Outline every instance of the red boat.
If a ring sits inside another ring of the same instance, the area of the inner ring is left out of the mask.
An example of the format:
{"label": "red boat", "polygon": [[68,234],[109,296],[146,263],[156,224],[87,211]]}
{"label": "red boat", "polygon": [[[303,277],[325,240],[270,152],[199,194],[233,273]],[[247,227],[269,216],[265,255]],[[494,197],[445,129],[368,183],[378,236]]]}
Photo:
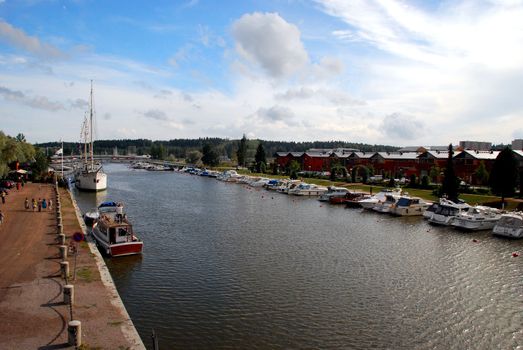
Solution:
{"label": "red boat", "polygon": [[141,254],[143,246],[143,242],[134,234],[132,226],[123,212],[123,206],[119,205],[113,208],[106,208],[100,211],[99,217],[93,225],[92,233],[97,243],[104,253],[112,257],[136,254]]}

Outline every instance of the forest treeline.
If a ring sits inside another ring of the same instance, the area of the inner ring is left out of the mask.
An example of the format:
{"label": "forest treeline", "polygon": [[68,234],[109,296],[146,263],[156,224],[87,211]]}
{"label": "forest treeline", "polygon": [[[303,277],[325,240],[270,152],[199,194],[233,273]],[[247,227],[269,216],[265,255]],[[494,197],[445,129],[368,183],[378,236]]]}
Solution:
{"label": "forest treeline", "polygon": [[[210,145],[217,152],[219,156],[234,160],[240,143],[240,139],[234,140],[219,138],[200,138],[196,139],[174,139],[166,141],[155,141],[143,139],[99,140],[94,142],[95,154],[112,154],[116,146],[119,155],[135,154],[138,155],[153,154],[157,148],[161,147],[165,152],[166,157],[171,156],[178,159],[185,159],[191,151],[201,151],[205,145]],[[339,141],[288,142],[286,141],[274,141],[255,139],[247,140],[247,158],[253,158],[259,144],[262,143],[268,157],[272,157],[277,152],[302,152],[312,148],[324,148],[328,149],[337,148],[352,148],[367,152],[380,151],[393,151],[398,149],[398,147],[383,145],[372,145],[368,144]],[[81,143],[64,142],[64,155],[79,154],[83,146]],[[44,148],[48,148],[52,151],[60,148],[61,144],[57,142],[39,143],[36,146]]]}

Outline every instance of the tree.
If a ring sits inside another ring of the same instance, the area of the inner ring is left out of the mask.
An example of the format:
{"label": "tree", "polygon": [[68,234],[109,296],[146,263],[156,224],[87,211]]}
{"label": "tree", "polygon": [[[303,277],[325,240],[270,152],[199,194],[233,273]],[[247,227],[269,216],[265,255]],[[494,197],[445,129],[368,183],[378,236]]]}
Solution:
{"label": "tree", "polygon": [[26,142],[26,138],[25,138],[24,134],[20,133],[16,136],[16,140],[19,142]]}
{"label": "tree", "polygon": [[422,176],[421,181],[421,187],[424,188],[429,188],[429,177],[427,175],[423,175],[425,176]]}
{"label": "tree", "polygon": [[336,181],[337,178],[341,176],[346,179],[347,179],[347,170],[345,167],[338,163],[334,163],[331,168],[330,171],[330,180],[332,181]]}
{"label": "tree", "polygon": [[492,192],[502,197],[501,198],[502,205],[504,205],[505,196],[512,196],[515,192],[517,177],[517,162],[512,151],[509,147],[505,147],[498,155],[493,165],[490,177],[490,185]]}
{"label": "tree", "polygon": [[195,165],[199,163],[201,158],[202,158],[202,153],[196,150],[191,151],[187,152],[187,155],[186,162],[190,164],[195,164]]}
{"label": "tree", "polygon": [[453,148],[451,143],[448,148],[448,157],[445,171],[444,172],[444,177],[441,189],[441,195],[446,195],[447,198],[453,201],[457,201],[458,197],[458,180],[455,174],[453,167]]}
{"label": "tree", "polygon": [[31,167],[32,169],[33,174],[33,178],[38,181],[39,181],[43,180],[48,172],[48,167],[49,165],[47,157],[41,149],[37,149],[35,156],[35,160]]}
{"label": "tree", "polygon": [[237,155],[238,161],[238,165],[244,167],[245,167],[246,158],[247,152],[247,139],[245,135],[245,133],[240,141],[239,147],[236,153]]}
{"label": "tree", "polygon": [[201,159],[204,165],[212,166],[217,166],[219,163],[219,156],[218,154],[213,147],[209,144],[205,144],[202,150],[202,155]]}
{"label": "tree", "polygon": [[300,165],[299,164],[296,160],[292,160],[289,165],[288,169],[290,178],[293,179],[297,179],[297,173],[300,169]]}
{"label": "tree", "polygon": [[484,161],[481,161],[479,166],[478,167],[475,172],[475,175],[479,184],[482,185],[484,185],[488,183],[488,181],[489,175],[484,163]]}
{"label": "tree", "polygon": [[255,156],[256,171],[259,172],[261,172],[261,164],[263,163],[265,167],[266,163],[266,156],[264,147],[262,143],[260,142],[257,148]]}
{"label": "tree", "polygon": [[165,159],[167,155],[167,151],[165,147],[162,143],[161,143],[156,142],[151,145],[151,151],[150,149],[151,156],[153,159],[157,159],[161,160]]}
{"label": "tree", "polygon": [[433,183],[436,183],[438,179],[439,175],[440,177],[441,170],[440,168],[436,166],[432,166],[430,169],[429,173],[430,179]]}

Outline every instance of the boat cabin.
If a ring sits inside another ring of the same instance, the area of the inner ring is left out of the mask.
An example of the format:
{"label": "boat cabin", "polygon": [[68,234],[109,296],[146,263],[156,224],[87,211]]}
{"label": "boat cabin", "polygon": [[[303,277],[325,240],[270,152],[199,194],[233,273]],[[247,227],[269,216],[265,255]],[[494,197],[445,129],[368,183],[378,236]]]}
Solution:
{"label": "boat cabin", "polygon": [[98,222],[98,231],[100,234],[102,239],[110,244],[115,244],[122,243],[131,242],[135,240],[133,232],[132,226],[123,215],[118,217],[115,215],[114,217],[103,213]]}

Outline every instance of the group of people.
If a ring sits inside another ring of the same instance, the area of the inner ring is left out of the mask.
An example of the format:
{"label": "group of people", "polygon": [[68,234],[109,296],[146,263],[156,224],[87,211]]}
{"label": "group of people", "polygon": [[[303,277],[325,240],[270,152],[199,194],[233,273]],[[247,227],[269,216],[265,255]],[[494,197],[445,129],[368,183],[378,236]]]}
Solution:
{"label": "group of people", "polygon": [[52,199],[46,200],[44,197],[43,199],[39,198],[37,202],[33,197],[31,202],[30,203],[27,197],[25,198],[25,202],[24,204],[25,210],[28,210],[32,208],[33,212],[36,211],[37,208],[39,212],[41,212],[43,208],[44,209],[52,210],[52,203],[53,205]]}

